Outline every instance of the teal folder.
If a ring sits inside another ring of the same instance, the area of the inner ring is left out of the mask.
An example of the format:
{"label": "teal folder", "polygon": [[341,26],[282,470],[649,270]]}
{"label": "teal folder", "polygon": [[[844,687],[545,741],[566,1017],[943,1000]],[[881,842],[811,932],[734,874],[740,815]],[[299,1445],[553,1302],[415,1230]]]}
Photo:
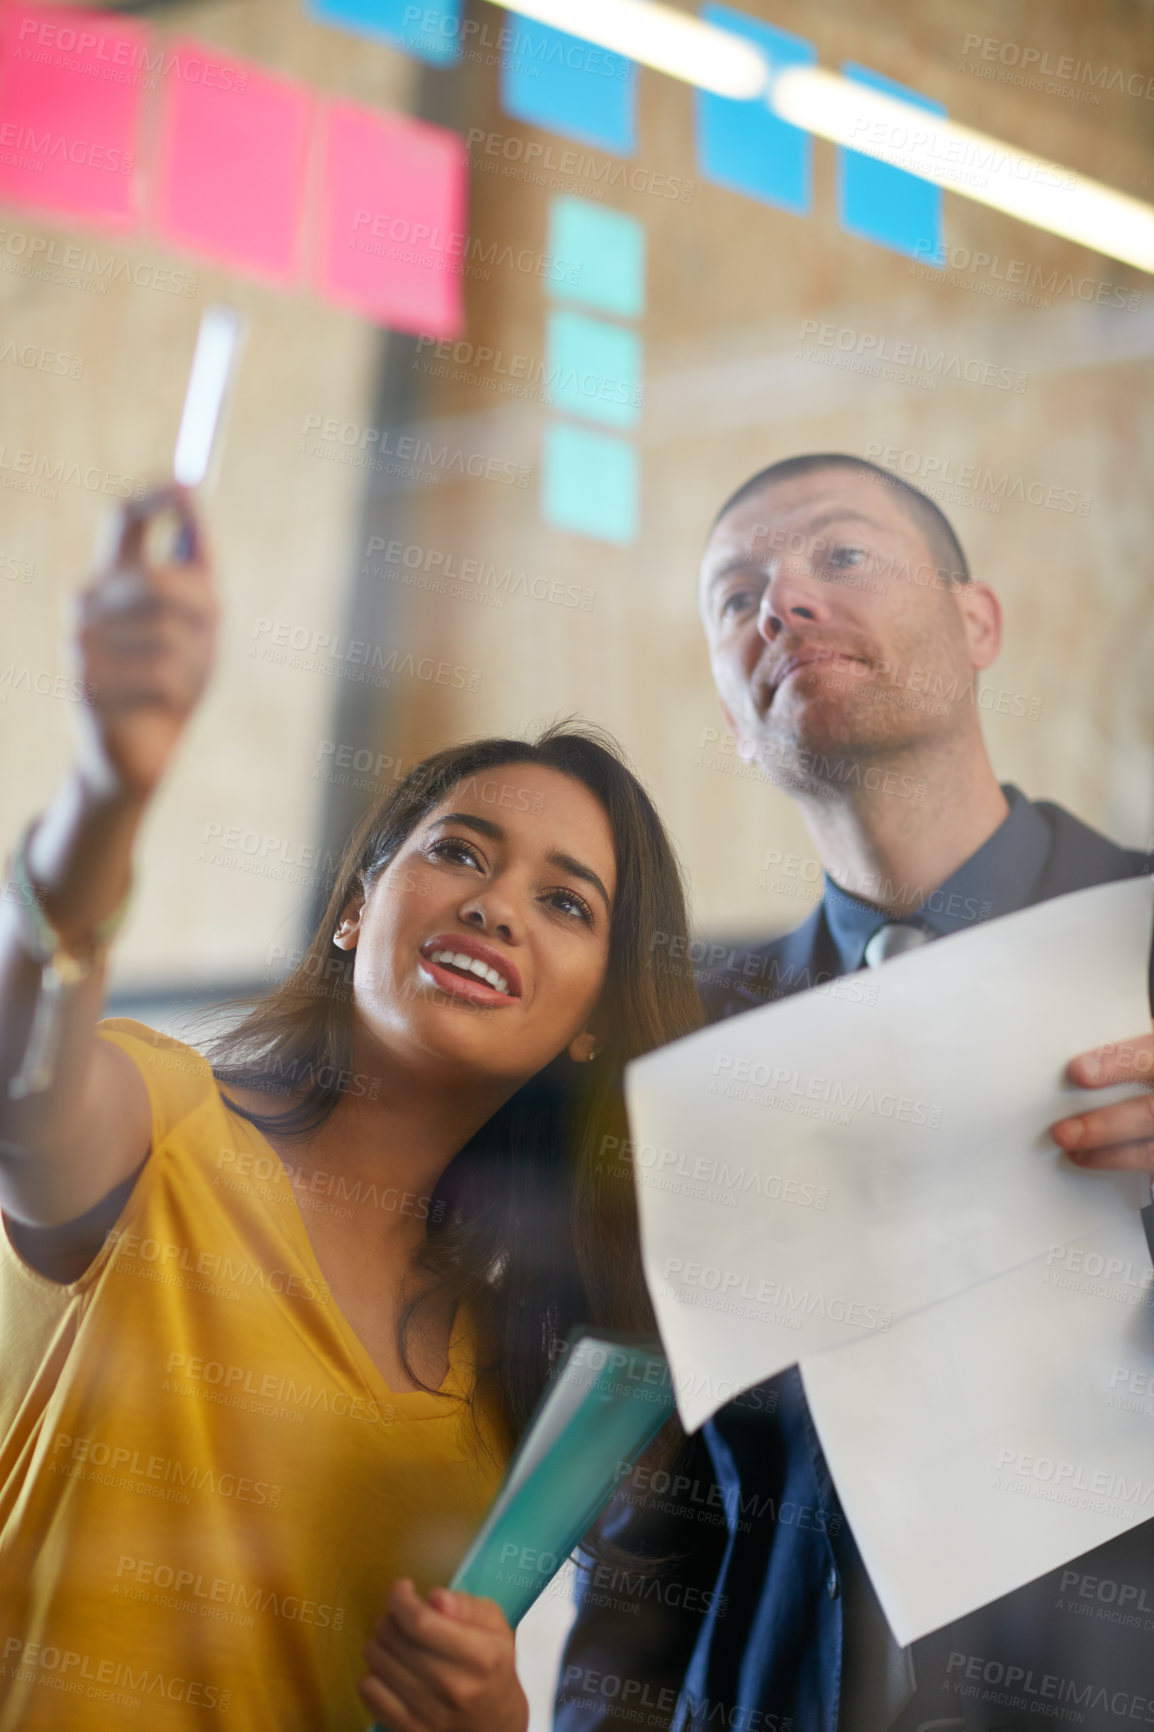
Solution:
{"label": "teal folder", "polygon": [[667,1361],[655,1342],[576,1330],[571,1334],[567,1355],[527,1428],[484,1523],[449,1586],[497,1602],[513,1627],[517,1625],[609,1502],[614,1491],[675,1408]]}

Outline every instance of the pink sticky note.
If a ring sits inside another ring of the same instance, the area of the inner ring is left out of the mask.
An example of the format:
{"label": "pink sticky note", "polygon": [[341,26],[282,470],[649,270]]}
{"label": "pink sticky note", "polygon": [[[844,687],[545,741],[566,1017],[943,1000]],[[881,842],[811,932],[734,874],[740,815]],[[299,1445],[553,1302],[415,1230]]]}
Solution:
{"label": "pink sticky note", "polygon": [[148,84],[148,35],[143,29],[107,13],[12,3],[0,9],[0,199],[71,216],[120,230],[130,229],[137,220],[136,186],[142,89]]}
{"label": "pink sticky note", "polygon": [[215,48],[186,40],[166,45],[164,106],[154,223],[163,240],[286,286],[297,278],[308,144],[314,104],[305,87],[271,75],[259,67],[221,55]]}
{"label": "pink sticky note", "polygon": [[462,136],[417,120],[333,101],[325,115],[323,197],[316,266],[317,290],[327,297],[353,307],[388,327],[445,338],[457,335],[463,323],[463,286],[467,244],[467,156]]}

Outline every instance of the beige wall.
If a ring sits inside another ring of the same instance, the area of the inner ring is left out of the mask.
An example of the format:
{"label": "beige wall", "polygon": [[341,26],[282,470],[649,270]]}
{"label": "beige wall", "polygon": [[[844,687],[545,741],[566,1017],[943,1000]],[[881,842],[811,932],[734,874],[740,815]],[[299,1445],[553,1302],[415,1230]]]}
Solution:
{"label": "beige wall", "polygon": [[[642,75],[639,168],[696,183],[692,203],[614,187],[604,200],[645,222],[650,255],[641,541],[623,551],[545,529],[538,513],[538,445],[547,410],[479,383],[415,373],[419,414],[455,451],[484,451],[530,472],[530,486],[447,482],[378,499],[373,529],[431,551],[593,593],[588,611],[512,593],[500,607],[379,580],[395,603],[392,648],[466,669],[476,690],[397,678],[384,715],[341,744],[409,761],[452,736],[523,729],[572,710],[614,729],[651,785],[689,870],[701,929],[770,931],[796,923],[815,887],[816,864],[794,807],[726,751],[692,598],[700,543],[717,503],[752,470],[793,451],[887,447],[1090,494],[1088,516],[1011,503],[995,513],[944,498],[977,573],[997,586],[1007,609],[1007,647],[987,686],[1025,698],[1038,717],[991,714],[988,735],[999,771],[1132,842],[1154,841],[1154,629],[1151,602],[1154,305],[1151,280],[953,197],[945,201],[948,243],[1134,289],[1141,305],[1129,314],[1059,296],[1050,309],[1007,304],[990,275],[927,280],[902,259],[840,233],[833,215],[833,150],[818,145],[815,215],[798,220],[698,180],[688,90]],[[101,255],[196,273],[194,297],[114,284],[105,296],[0,269],[0,335],[82,360],[79,380],[0,365],[0,445],[141,478],[165,473],[201,306],[227,295],[252,323],[221,484],[209,510],[226,618],[220,673],[149,825],[135,910],[116,954],[116,980],[127,986],[252,978],[298,938],[327,785],[319,776],[338,690],[323,676],[249,657],[260,617],[325,633],[345,630],[351,576],[364,560],[363,475],[298,450],[307,415],[370,423],[385,340],[377,330],[302,293],[280,295],[145,245],[41,229],[8,210],[0,226],[95,246]],[[1113,95],[1094,107],[981,79],[963,52],[966,33],[1008,37],[996,7],[834,0],[799,19],[774,0],[743,0],[747,11],[816,36],[823,65],[856,58],[943,100],[955,116],[1150,198],[1154,102]],[[67,760],[72,704],[27,688],[63,672],[59,610],[83,574],[103,499],[75,484],[50,500],[5,488],[0,495],[0,831],[6,839],[45,799]],[[165,10],[165,23],[335,92],[404,111],[415,102],[418,71],[401,56],[308,22],[297,0],[232,0]],[[803,320],[814,319],[1028,371],[1022,396],[945,381],[932,393],[797,358]],[[1154,74],[1147,10],[1119,1],[1025,0],[1012,36],[1050,51]],[[547,296],[536,274],[500,268],[468,278],[468,341],[542,358]],[[472,230],[486,242],[545,251],[549,189],[481,171],[472,176]],[[456,78],[463,109],[441,118],[565,148],[502,118],[492,64]],[[278,878],[248,872],[243,848],[217,863],[220,834],[233,826],[267,842]],[[536,1645],[542,1701],[557,1633],[526,1625],[522,1649]],[[798,856],[792,868],[766,867],[766,852]],[[587,197],[598,181],[581,177],[566,189]]]}
{"label": "beige wall", "polygon": [[[152,246],[39,226],[10,209],[0,219],[7,231],[82,245],[115,262],[107,294],[90,293],[91,273],[63,272],[61,282],[43,282],[0,269],[0,335],[82,360],[79,380],[5,364],[0,382],[0,439],[10,457],[21,447],[70,464],[152,481],[168,470],[201,308],[226,297],[246,313],[250,326],[219,488],[207,506],[225,620],[219,671],[182,756],[150,816],[133,911],[115,954],[114,981],[145,986],[173,979],[243,980],[263,971],[270,941],[295,940],[312,873],[308,864],[290,867],[314,843],[321,788],[312,778],[320,744],[331,732],[332,680],[251,659],[256,621],[265,617],[332,633],[343,629],[363,477],[355,469],[298,455],[307,414],[367,421],[384,339],[381,331],[302,292],[280,294]],[[38,694],[66,669],[60,612],[87,569],[96,526],[109,505],[99,492],[73,482],[51,499],[7,489],[0,494],[0,555],[35,566],[32,582],[14,581],[0,562],[0,682],[0,754],[0,829],[7,838],[44,802],[69,756],[73,704],[65,697]],[[169,30],[177,29],[329,90],[405,110],[417,76],[404,57],[312,24],[283,0],[245,0],[244,6],[194,5],[166,15]],[[122,260],[196,278],[191,297],[115,279]],[[249,833],[246,847],[222,855],[211,840],[235,826]],[[255,875],[266,839],[276,876]]]}
{"label": "beige wall", "polygon": [[[1006,502],[996,514],[943,496],[977,572],[997,586],[1008,614],[1005,653],[987,685],[1025,698],[1038,717],[990,714],[988,734],[999,771],[1134,843],[1154,834],[1154,771],[1149,478],[1154,314],[1150,278],[947,195],[947,242],[1135,291],[1139,307],[1128,313],[1059,294],[1049,309],[1007,303],[995,278],[970,270],[928,280],[905,260],[841,233],[834,218],[833,149],[817,146],[815,214],[796,219],[700,181],[694,159],[690,92],[648,72],[641,77],[639,168],[697,183],[691,203],[612,186],[603,201],[643,220],[649,245],[642,539],[624,551],[546,529],[538,516],[538,446],[546,408],[478,383],[414,372],[423,422],[460,451],[484,450],[532,472],[529,487],[448,480],[377,501],[376,528],[422,547],[594,592],[588,612],[513,594],[499,608],[380,580],[397,605],[391,647],[467,669],[475,690],[397,678],[387,718],[345,743],[409,760],[450,736],[522,728],[573,710],[615,730],[652,786],[691,873],[699,925],[711,930],[784,928],[803,913],[807,878],[764,867],[767,850],[812,856],[794,807],[726,753],[693,604],[694,567],[716,503],[753,468],[796,450],[891,448],[1090,494],[1088,516]],[[379,331],[302,293],[280,295],[150,247],[45,231],[116,255],[195,272],[194,299],[114,284],[106,297],[0,270],[0,332],[83,359],[81,380],[0,367],[0,441],[138,477],[165,469],[201,305],[225,293],[253,320],[222,482],[210,509],[227,624],[220,676],[151,824],[136,908],[117,960],[122,981],[261,973],[271,943],[293,943],[310,886],[201,859],[210,826],[246,828],[294,860],[315,841],[321,808],[318,754],[332,734],[333,680],[248,657],[258,617],[339,633],[345,626],[350,576],[364,555],[360,472],[298,452],[306,414],[369,423],[383,340]],[[746,9],[816,36],[823,65],[856,58],[943,100],[956,116],[1149,198],[1154,102],[1109,93],[1095,106],[982,79],[965,34],[1011,36],[994,11],[956,5],[828,7],[799,22],[761,0]],[[1,664],[41,675],[60,669],[58,606],[84,570],[101,498],[74,485],[52,501],[4,490],[0,555],[35,563],[30,584],[0,574]],[[284,0],[239,0],[164,13],[166,23],[333,90],[386,107],[412,107],[418,73],[403,57],[312,24]],[[946,380],[930,392],[797,358],[802,322],[814,319],[1028,371],[1022,396]],[[1,827],[8,836],[41,801],[67,758],[70,704],[12,687],[0,705]],[[1154,56],[1123,0],[1087,12],[1033,0],[1018,11],[1013,40],[1100,63],[1154,73]],[[467,281],[468,341],[541,358],[547,297],[536,274],[498,266]],[[478,171],[472,182],[472,230],[485,241],[545,251],[549,189]],[[448,120],[565,147],[500,115],[494,67],[480,63],[433,88],[462,96]],[[566,189],[588,197],[597,180],[578,177]],[[40,232],[10,210],[9,228]]]}
{"label": "beige wall", "polygon": [[[833,448],[864,454],[877,446],[1091,495],[1086,517],[1027,503],[941,498],[978,573],[996,586],[1006,607],[1006,648],[987,681],[988,737],[998,771],[1034,795],[1055,798],[1130,843],[1154,834],[1154,640],[1147,480],[1152,460],[1154,315],[1150,278],[954,196],[945,198],[946,244],[1057,272],[1112,285],[1140,299],[1133,312],[1085,304],[1069,291],[1042,308],[1000,299],[998,277],[953,269],[929,279],[907,260],[840,232],[835,220],[833,147],[817,144],[814,216],[800,220],[696,179],[689,92],[654,75],[642,75],[639,166],[698,182],[691,204],[615,187],[604,199],[646,223],[650,253],[642,540],[624,552],[543,528],[530,503],[478,485],[415,502],[420,540],[597,590],[589,613],[512,599],[498,612],[430,595],[416,605],[427,627],[485,670],[480,694],[413,715],[405,744],[416,752],[442,733],[511,728],[573,708],[615,729],[645,773],[692,872],[698,922],[707,930],[781,929],[804,913],[805,879],[765,870],[766,850],[813,855],[793,805],[719,747],[719,721],[692,599],[700,542],[717,503],[749,472],[790,452]],[[1108,94],[1096,106],[992,83],[963,68],[984,63],[962,52],[967,31],[1037,45],[1062,55],[1154,74],[1154,48],[1138,39],[1130,7],[1112,4],[1084,16],[1072,3],[1020,7],[1012,32],[990,11],[951,5],[822,8],[802,22],[761,0],[744,9],[815,36],[824,66],[855,58],[942,100],[956,117],[1149,197],[1154,103]],[[1029,372],[1022,395],[944,378],[933,392],[795,358],[804,319],[813,319]],[[469,341],[541,357],[547,296],[535,280],[515,276],[470,289]],[[501,452],[534,463],[545,412],[473,382],[429,379],[429,414],[477,418]],[[544,249],[549,191],[488,172],[473,175],[473,226]],[[493,101],[474,124],[562,149],[553,137],[508,122]],[[576,179],[564,189],[586,197],[593,182]]]}

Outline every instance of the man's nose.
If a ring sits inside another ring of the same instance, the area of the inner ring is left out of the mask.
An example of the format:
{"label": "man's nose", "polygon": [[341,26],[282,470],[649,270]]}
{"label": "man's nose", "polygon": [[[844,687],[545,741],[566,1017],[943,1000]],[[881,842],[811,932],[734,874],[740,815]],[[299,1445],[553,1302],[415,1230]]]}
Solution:
{"label": "man's nose", "polygon": [[828,619],[830,610],[819,585],[802,561],[784,558],[778,562],[769,577],[762,598],[758,616],[758,632],[768,642],[773,642],[786,628],[803,622],[822,623]]}

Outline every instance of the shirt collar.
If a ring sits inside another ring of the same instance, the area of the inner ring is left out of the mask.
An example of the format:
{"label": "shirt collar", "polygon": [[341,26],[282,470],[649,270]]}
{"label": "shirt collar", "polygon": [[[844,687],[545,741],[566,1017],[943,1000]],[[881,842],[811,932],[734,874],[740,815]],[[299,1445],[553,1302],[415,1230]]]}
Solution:
{"label": "shirt collar", "polygon": [[[961,930],[981,921],[1017,911],[1028,904],[1048,856],[1051,843],[1049,828],[1032,803],[1012,784],[1002,786],[1010,812],[995,831],[945,882],[932,891],[904,919],[925,925],[935,937]],[[881,908],[838,887],[826,874],[822,907],[827,925],[845,972],[854,972],[862,966],[865,944],[887,917]]]}

